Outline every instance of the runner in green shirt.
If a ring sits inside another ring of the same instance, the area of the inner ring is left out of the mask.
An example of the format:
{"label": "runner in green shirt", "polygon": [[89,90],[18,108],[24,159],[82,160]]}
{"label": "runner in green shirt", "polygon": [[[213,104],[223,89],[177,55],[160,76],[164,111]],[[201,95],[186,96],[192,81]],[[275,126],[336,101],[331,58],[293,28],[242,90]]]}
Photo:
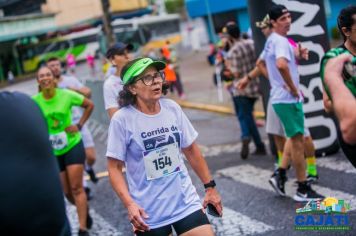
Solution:
{"label": "runner in green shirt", "polygon": [[70,108],[73,106],[81,106],[84,100],[84,96],[83,96],[78,93],[68,90],[60,89],[55,89],[54,92],[55,92],[53,97],[49,99],[44,98],[44,94],[41,92],[34,96],[33,99],[37,102],[41,109],[47,121],[50,138],[55,155],[58,156],[65,154],[81,141],[81,136],[80,132],[66,132],[66,128],[71,125],[71,112]]}
{"label": "runner in green shirt", "polygon": [[[34,101],[38,104],[46,120],[49,133],[49,138],[51,142],[53,150],[58,162],[60,171],[60,176],[64,192],[68,200],[72,203],[76,205],[78,214],[80,229],[77,235],[89,235],[87,230],[92,224],[92,220],[88,213],[88,208],[87,199],[83,188],[82,181],[85,157],[85,153],[83,144],[81,138],[80,130],[89,117],[93,109],[94,105],[90,100],[75,92],[63,89],[57,89],[55,80],[52,71],[47,67],[43,67],[39,69],[37,76],[37,81],[39,85],[40,92],[33,96]],[[80,106],[84,108],[83,114],[78,123],[74,125],[71,124],[72,116],[71,111],[73,106]]]}

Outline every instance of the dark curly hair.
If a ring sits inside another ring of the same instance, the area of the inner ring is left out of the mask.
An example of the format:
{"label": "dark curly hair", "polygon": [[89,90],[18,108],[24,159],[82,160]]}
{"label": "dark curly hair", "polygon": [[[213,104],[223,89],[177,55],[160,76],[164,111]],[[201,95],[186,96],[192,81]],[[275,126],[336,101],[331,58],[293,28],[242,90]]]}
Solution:
{"label": "dark curly hair", "polygon": [[[124,107],[129,105],[133,105],[136,104],[137,100],[136,95],[132,94],[130,90],[129,91],[129,86],[135,83],[138,76],[137,76],[133,78],[129,84],[123,86],[123,90],[119,92],[118,101],[120,107]],[[120,74],[121,78],[123,78],[123,76],[125,73],[130,67],[132,65],[137,61],[143,58],[138,58],[128,62],[123,68]],[[166,95],[170,86],[165,82],[163,82],[162,87],[162,94],[165,95]]]}
{"label": "dark curly hair", "polygon": [[338,26],[339,30],[342,35],[344,39],[344,41],[346,41],[346,37],[343,32],[342,30],[342,26],[343,27],[347,28],[347,30],[351,30],[351,26],[354,24],[353,15],[356,14],[356,5],[349,5],[341,10],[339,15],[337,19]]}

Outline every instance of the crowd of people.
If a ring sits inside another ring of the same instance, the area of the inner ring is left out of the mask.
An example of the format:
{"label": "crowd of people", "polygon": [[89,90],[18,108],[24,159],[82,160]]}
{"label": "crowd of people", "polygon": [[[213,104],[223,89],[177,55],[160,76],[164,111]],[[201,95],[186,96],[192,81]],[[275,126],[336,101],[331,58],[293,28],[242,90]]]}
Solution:
{"label": "crowd of people", "polygon": [[[180,106],[164,96],[171,89],[176,89],[180,97],[185,98],[174,53],[168,42],[160,51],[162,57],[156,58],[153,53],[148,57],[131,58],[133,45],[118,41],[108,49],[105,56],[111,65],[103,86],[105,108],[110,119],[106,156],[110,182],[114,190],[127,210],[130,222],[136,235],[171,235],[173,228],[178,235],[215,235],[205,212],[217,217],[223,216],[222,200],[207,164],[196,142],[198,134]],[[90,214],[83,173],[87,172],[94,183],[98,181],[93,168],[96,158],[96,153],[93,138],[86,124],[94,107],[90,89],[82,84],[73,74],[69,76],[62,73],[60,58],[50,58],[37,72],[38,93],[30,99],[23,94],[4,92],[0,93],[0,108],[9,111],[0,117],[1,130],[6,134],[1,136],[1,151],[8,159],[2,161],[0,174],[7,173],[18,162],[24,163],[19,173],[34,176],[33,181],[20,195],[27,195],[25,211],[21,211],[23,199],[13,200],[12,195],[15,188],[23,182],[20,175],[9,182],[5,187],[9,194],[2,199],[8,203],[1,207],[0,212],[11,206],[13,214],[5,222],[6,228],[0,229],[0,233],[6,235],[17,230],[48,235],[70,235],[70,226],[65,215],[63,194],[70,203],[76,206],[79,223],[78,235],[88,235],[93,222]],[[299,61],[309,59],[309,50],[287,36],[292,21],[290,12],[284,5],[273,5],[264,19],[256,24],[267,38],[262,53],[257,57],[252,39],[242,37],[238,24],[229,21],[223,31],[222,41],[218,43],[214,62],[231,96],[241,130],[241,157],[244,161],[250,156],[249,144],[252,140],[256,146],[255,155],[266,155],[266,148],[259,133],[253,113],[255,101],[260,97],[258,76],[263,75],[270,83],[270,98],[267,110],[267,133],[273,135],[276,147],[276,168],[268,181],[279,196],[286,196],[284,187],[289,166],[293,166],[297,176],[297,187],[294,200],[300,202],[325,198],[310,186],[319,179],[316,165],[315,150],[303,110],[303,95],[300,90]],[[349,6],[342,10],[338,18],[338,26],[344,37],[344,43],[326,53],[321,64],[321,77],[324,88],[323,99],[326,111],[337,117],[339,143],[346,156],[355,167],[356,139],[356,77],[355,73],[356,37],[356,6]],[[189,175],[186,164],[190,165],[199,178],[205,189],[205,195],[201,201]],[[12,139],[20,145],[10,153]],[[49,208],[36,213],[40,204]],[[88,65],[93,66],[93,58],[88,58]],[[44,201],[37,201],[42,198],[39,193],[48,197]],[[20,230],[13,225],[22,221]],[[68,66],[74,71],[75,62]],[[41,217],[31,217],[33,213]],[[26,144],[29,139],[33,140],[30,144]],[[18,117],[27,117],[23,121]],[[13,128],[20,125],[22,129]]]}
{"label": "crowd of people", "polygon": [[[319,177],[317,170],[317,165],[312,137],[308,128],[303,110],[303,95],[300,89],[300,77],[298,71],[298,60],[309,60],[309,50],[287,36],[292,20],[288,9],[282,5],[273,5],[262,21],[256,23],[256,27],[260,29],[266,38],[266,42],[262,52],[257,58],[252,40],[241,36],[238,26],[233,22],[228,22],[220,35],[220,40],[217,45],[217,50],[209,50],[215,53],[215,65],[218,69],[219,76],[231,94],[240,126],[242,147],[240,154],[242,159],[246,159],[249,154],[249,143],[252,138],[256,147],[255,154],[265,154],[264,145],[261,141],[253,115],[253,108],[255,100],[260,96],[259,87],[259,79],[260,75],[269,80],[270,94],[266,114],[266,132],[272,135],[276,150],[276,168],[269,181],[272,186],[279,195],[285,196],[284,186],[287,179],[286,172],[292,164],[296,172],[298,187],[294,198],[297,202],[323,198],[323,196],[313,190],[311,184],[318,181]],[[355,23],[355,6],[349,6],[342,10],[338,18],[339,29],[344,38],[344,44],[326,53],[322,62],[321,77],[324,78],[324,68],[328,59],[344,53],[355,55],[355,48],[352,28]],[[339,128],[339,142],[346,155],[355,166],[355,160],[350,156],[355,155],[354,147],[344,142],[344,137],[341,132],[345,131],[349,136],[351,123],[347,123],[348,126]],[[332,108],[329,91],[325,83],[324,96],[325,111],[330,112]],[[352,78],[351,74],[345,83],[351,92],[355,92]]]}

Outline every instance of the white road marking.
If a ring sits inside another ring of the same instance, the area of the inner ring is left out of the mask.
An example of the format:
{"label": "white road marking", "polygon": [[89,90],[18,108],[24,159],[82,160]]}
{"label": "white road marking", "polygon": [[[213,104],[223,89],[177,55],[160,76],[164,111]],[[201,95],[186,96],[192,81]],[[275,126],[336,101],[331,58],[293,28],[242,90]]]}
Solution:
{"label": "white road marking", "polygon": [[[245,165],[241,165],[227,168],[217,171],[217,174],[227,177],[229,177],[238,182],[244,183],[257,188],[262,189],[273,192],[275,192],[268,182],[269,179],[273,171],[270,171],[247,164]],[[313,184],[313,189],[326,197],[335,197],[338,199],[342,199],[348,202],[356,202],[356,196],[345,192],[332,189]],[[292,198],[296,191],[296,186],[294,186],[296,179],[290,179],[286,182],[285,187],[286,195]]]}
{"label": "white road marking", "polygon": [[325,157],[323,158],[317,158],[317,167],[321,167],[330,169],[343,172],[352,174],[356,174],[356,169],[352,166],[353,165],[344,158]]}
{"label": "white road marking", "polygon": [[[100,215],[93,209],[90,209],[90,214],[93,219],[93,224],[92,229],[89,230],[90,235],[95,236],[95,235],[100,236],[104,235],[107,236],[119,236],[124,234],[120,232],[112,226]],[[68,219],[69,219],[72,231],[72,235],[77,235],[79,229],[79,225],[76,208],[72,205],[70,203],[66,202],[66,207]]]}
{"label": "white road marking", "polygon": [[209,219],[216,234],[216,236],[226,236],[247,235],[254,235],[263,233],[268,231],[275,230],[275,228],[262,222],[258,221],[231,209],[224,206],[223,214],[223,218],[219,218],[213,217],[208,215]]}

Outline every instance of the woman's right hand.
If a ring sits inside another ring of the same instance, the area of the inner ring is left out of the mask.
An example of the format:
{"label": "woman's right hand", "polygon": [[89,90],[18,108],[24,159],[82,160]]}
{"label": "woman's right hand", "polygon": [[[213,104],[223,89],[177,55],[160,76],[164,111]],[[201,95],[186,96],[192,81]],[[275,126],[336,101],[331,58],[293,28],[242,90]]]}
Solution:
{"label": "woman's right hand", "polygon": [[146,219],[150,217],[145,213],[144,209],[139,206],[135,203],[133,202],[127,206],[129,220],[133,225],[135,229],[142,232],[150,230],[148,225],[144,222],[143,218]]}
{"label": "woman's right hand", "polygon": [[77,125],[71,125],[66,128],[65,129],[66,132],[70,134],[72,134],[76,133],[80,131]]}

